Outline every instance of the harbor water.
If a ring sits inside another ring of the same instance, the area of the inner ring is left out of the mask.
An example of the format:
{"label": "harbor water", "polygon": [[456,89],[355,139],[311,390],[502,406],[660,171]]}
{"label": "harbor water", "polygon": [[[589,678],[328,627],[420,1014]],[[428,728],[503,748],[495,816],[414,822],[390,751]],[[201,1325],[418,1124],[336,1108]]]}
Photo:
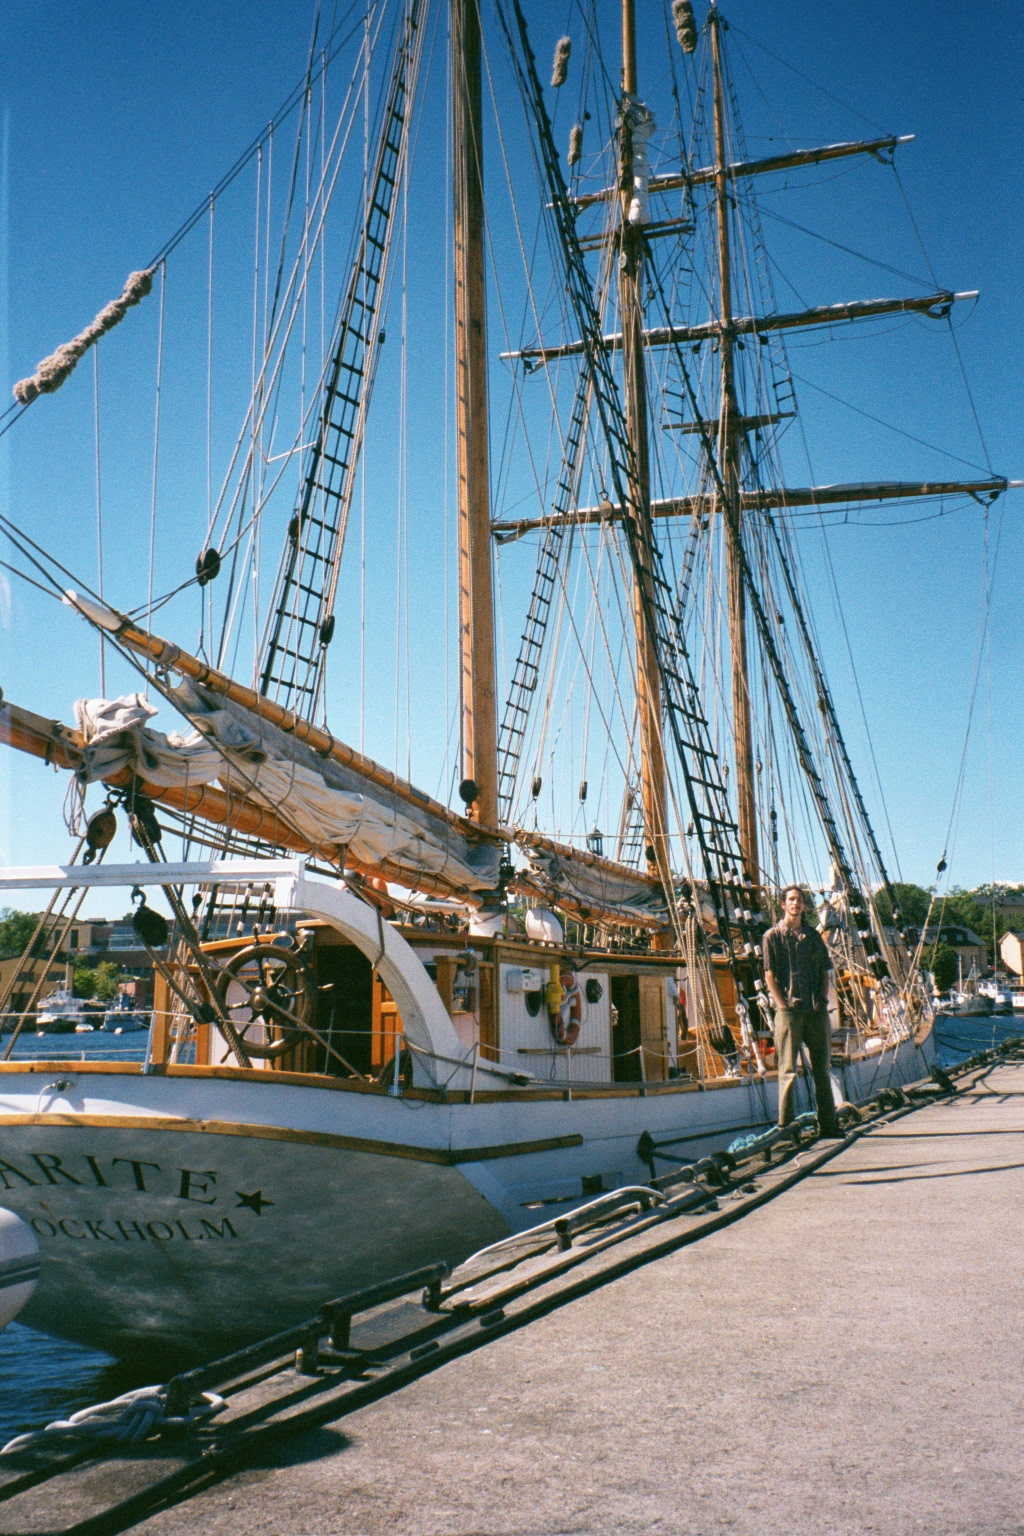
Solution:
{"label": "harbor water", "polygon": [[[95,1402],[105,1400],[137,1386],[150,1384],[144,1364],[117,1362],[107,1355],[43,1335],[14,1321],[0,1335],[0,1445],[22,1431],[34,1429]],[[92,1057],[128,1061],[144,1059],[146,1037],[143,1033],[115,1036],[99,1032],[93,1035],[51,1035],[41,1039],[33,1034],[17,1041],[13,1055],[18,1059],[66,1060],[69,1064]],[[1024,1032],[1024,1015],[947,1019],[939,1016],[934,1027],[940,1065],[949,1066]]]}
{"label": "harbor water", "polygon": [[[126,1366],[99,1352],[46,1336],[15,1321],[0,1333],[0,1445],[22,1431],[34,1429],[95,1402],[111,1398],[135,1386],[148,1384],[137,1365]],[[94,1058],[124,1061],[142,1061],[145,1057],[147,1034],[140,1031],[117,1036],[100,1030],[90,1034],[55,1034],[38,1037],[34,1032],[22,1035],[16,1042],[11,1058],[74,1062]]]}

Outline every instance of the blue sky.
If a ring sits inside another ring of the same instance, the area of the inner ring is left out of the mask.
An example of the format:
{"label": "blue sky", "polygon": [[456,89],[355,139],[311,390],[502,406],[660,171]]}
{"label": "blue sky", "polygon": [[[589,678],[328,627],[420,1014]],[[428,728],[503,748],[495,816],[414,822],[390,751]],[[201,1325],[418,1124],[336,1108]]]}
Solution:
{"label": "blue sky", "polygon": [[[806,238],[771,217],[773,211],[922,279],[933,269],[940,287],[981,290],[979,305],[956,317],[958,343],[986,442],[983,450],[948,332],[914,320],[890,334],[797,347],[790,354],[818,481],[975,474],[924,443],[1022,478],[1020,244],[1024,23],[1011,5],[881,4],[868,8],[780,0],[769,8],[738,0],[728,5],[733,71],[754,155],[786,142],[821,143],[891,131],[917,134],[897,162],[913,221],[891,172],[868,161],[837,177],[792,178],[787,198],[765,187],[765,234],[776,256],[780,308],[913,291],[901,280]],[[182,7],[140,8],[116,0],[48,6],[7,0],[0,108],[8,125],[6,307],[0,326],[0,369],[10,383],[82,327],[198,203],[287,95],[304,67],[313,8],[290,0],[196,0]],[[981,510],[908,526],[830,530],[827,542],[903,876],[928,884],[944,845],[960,764],[977,641],[984,544],[998,559],[951,876],[958,883],[1024,878],[1020,704],[1023,492]],[[451,653],[443,581],[444,353],[443,110],[427,108],[417,156],[436,199],[409,231],[409,308],[430,314],[438,353],[410,388],[407,517],[412,638],[400,683],[354,710],[351,675],[332,704],[345,735],[364,733],[367,751],[390,763],[404,718],[435,704],[439,722],[411,770],[429,792],[450,792],[442,716],[451,705]],[[92,372],[88,359],[56,397],[39,401],[0,443],[0,487],[14,519],[88,577],[96,570],[91,448]],[[160,489],[166,584],[199,553],[206,511],[202,445],[185,427],[187,396],[203,389],[196,324],[204,253],[200,243],[168,272],[168,317],[181,315],[166,344],[180,384],[165,400],[168,454]],[[0,609],[0,684],[9,699],[69,721],[73,698],[98,692],[97,644],[81,622],[13,581]],[[147,571],[150,430],[112,412],[103,423],[107,592],[123,605],[143,600]],[[58,861],[69,848],[60,813],[66,784],[39,764],[6,752],[0,759],[0,858],[13,864]],[[822,537],[808,528],[799,535],[826,662],[875,819],[884,821],[842,633],[830,598]],[[157,312],[152,298],[100,349],[103,372],[151,412]],[[390,558],[397,471],[381,438],[368,453],[368,560]],[[642,84],[664,75],[662,4],[639,0]],[[541,60],[560,31],[580,32],[570,7],[527,6]],[[921,440],[913,443],[828,400],[824,388]],[[514,153],[524,151],[525,131],[517,106],[501,124]],[[790,478],[803,484],[809,472],[794,438]],[[428,80],[438,104],[443,76],[439,43]],[[387,616],[370,639],[373,649],[392,647]],[[236,403],[227,391],[218,405],[226,432]],[[387,519],[374,528],[373,508],[388,504]],[[499,255],[510,232],[495,226]],[[118,691],[138,685],[116,673]]]}

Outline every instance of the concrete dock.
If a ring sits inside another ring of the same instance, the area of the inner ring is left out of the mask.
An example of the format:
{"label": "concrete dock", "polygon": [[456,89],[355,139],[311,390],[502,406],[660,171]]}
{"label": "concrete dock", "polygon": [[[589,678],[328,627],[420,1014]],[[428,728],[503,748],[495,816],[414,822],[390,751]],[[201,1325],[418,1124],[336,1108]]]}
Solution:
{"label": "concrete dock", "polygon": [[803,1181],[735,1224],[642,1267],[331,1425],[291,1441],[267,1460],[132,1528],[152,1536],[258,1536],[612,1536],[665,1532],[677,1536],[850,1536],[854,1533],[1002,1536],[1024,1533],[1024,1373],[1022,1367],[1024,1164],[1024,1065],[1000,1065],[975,1086],[871,1131]]}

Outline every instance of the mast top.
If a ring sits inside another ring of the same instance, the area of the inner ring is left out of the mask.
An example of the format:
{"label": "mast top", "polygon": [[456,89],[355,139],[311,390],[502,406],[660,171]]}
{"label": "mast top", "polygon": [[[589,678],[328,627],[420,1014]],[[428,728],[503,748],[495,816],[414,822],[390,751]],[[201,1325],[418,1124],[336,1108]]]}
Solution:
{"label": "mast top", "polygon": [[637,90],[635,0],[622,0],[622,89],[626,93],[635,97]]}

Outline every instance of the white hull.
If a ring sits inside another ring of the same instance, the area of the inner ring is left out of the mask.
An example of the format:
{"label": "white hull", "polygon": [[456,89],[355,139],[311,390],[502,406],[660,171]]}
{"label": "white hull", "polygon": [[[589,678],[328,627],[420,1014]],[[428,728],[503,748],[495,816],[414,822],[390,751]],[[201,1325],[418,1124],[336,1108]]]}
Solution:
{"label": "white hull", "polygon": [[[0,1083],[0,1199],[33,1227],[43,1256],[39,1284],[22,1320],[43,1330],[122,1354],[146,1348],[198,1356],[281,1328],[309,1314],[333,1294],[438,1259],[456,1262],[493,1240],[568,1209],[596,1184],[611,1188],[650,1177],[637,1152],[638,1137],[684,1138],[668,1155],[683,1162],[775,1117],[776,1083],[725,1083],[706,1092],[674,1085],[576,1098],[503,1096],[498,1101],[447,1104],[416,1097],[269,1081],[201,1068],[171,1068],[166,1076],[93,1064],[89,1071],[36,1063],[33,1071],[6,1069]],[[932,1059],[930,1039],[867,1058],[844,1069],[843,1094],[854,1101],[925,1074]],[[804,1083],[798,1108],[808,1107]]]}

